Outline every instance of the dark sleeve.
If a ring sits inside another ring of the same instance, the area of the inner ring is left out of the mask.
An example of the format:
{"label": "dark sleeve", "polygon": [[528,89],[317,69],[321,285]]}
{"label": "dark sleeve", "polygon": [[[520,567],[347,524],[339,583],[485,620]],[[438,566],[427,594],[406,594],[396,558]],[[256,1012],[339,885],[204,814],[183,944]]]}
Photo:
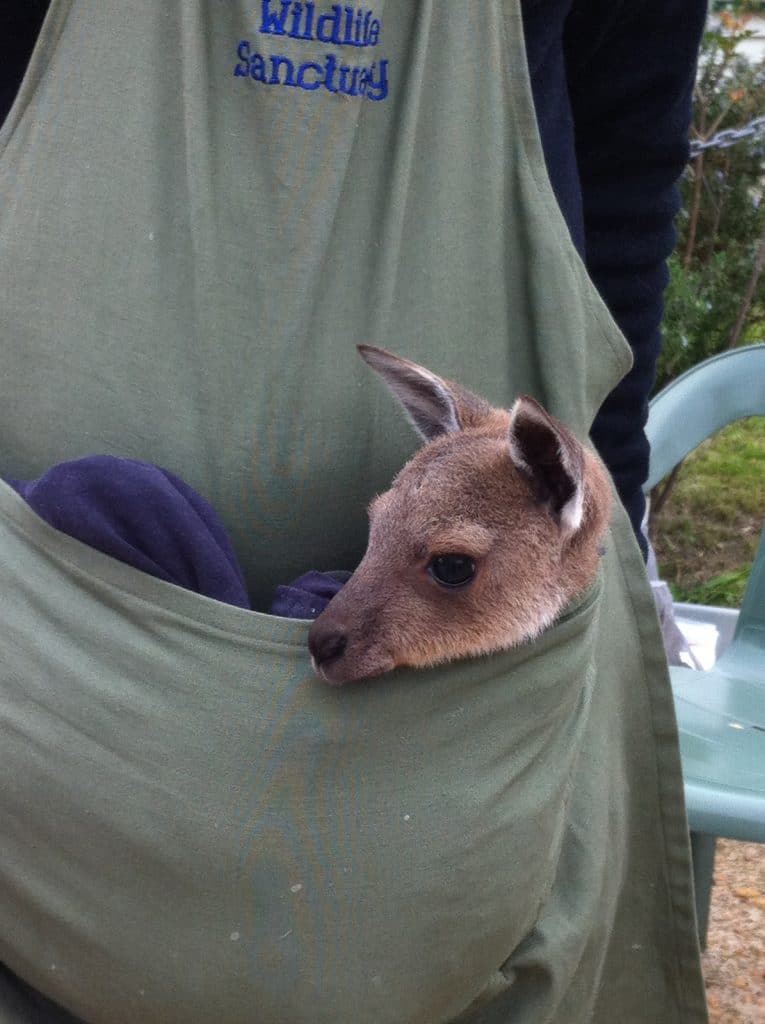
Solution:
{"label": "dark sleeve", "polygon": [[49,0],[5,0],[0,6],[0,124],[1,126],[14,100],[28,63],[48,7]]}
{"label": "dark sleeve", "polygon": [[666,261],[675,244],[674,218],[679,207],[676,184],[688,159],[688,131],[698,49],[707,9],[706,0],[573,0],[564,31],[564,50],[581,191],[585,258],[590,274],[633,350],[635,366],[605,402],[594,421],[593,440],[609,468],[637,534],[644,511],[642,486],[647,477],[649,451],[644,429],[661,341],[660,324],[667,276]]}

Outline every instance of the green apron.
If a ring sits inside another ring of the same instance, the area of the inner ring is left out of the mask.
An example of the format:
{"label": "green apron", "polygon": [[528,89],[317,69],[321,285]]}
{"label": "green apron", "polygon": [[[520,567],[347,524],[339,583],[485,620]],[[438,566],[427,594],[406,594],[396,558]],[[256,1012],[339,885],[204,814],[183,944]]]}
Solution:
{"label": "green apron", "polygon": [[[0,791],[0,1021],[115,1024],[430,1024],[458,1020],[475,1024],[672,1024],[704,1021],[672,700],[649,589],[625,514],[616,510],[599,582],[540,640],[508,653],[334,691],[313,678],[306,653],[307,623],[241,611],[149,578],[53,530],[4,485],[0,489],[0,743],[4,779]],[[575,253],[547,179],[534,117],[516,1],[376,0],[372,7],[280,0],[54,0],[21,92],[0,137],[0,476],[32,477],[57,461],[99,451],[152,461],[178,473],[214,503],[231,532],[258,609],[267,608],[274,585],[311,568],[352,568],[365,548],[365,503],[386,484],[417,443],[395,405],[354,352],[360,340],[389,347],[504,404],[529,391],[584,436],[600,403],[629,365],[628,351]]]}

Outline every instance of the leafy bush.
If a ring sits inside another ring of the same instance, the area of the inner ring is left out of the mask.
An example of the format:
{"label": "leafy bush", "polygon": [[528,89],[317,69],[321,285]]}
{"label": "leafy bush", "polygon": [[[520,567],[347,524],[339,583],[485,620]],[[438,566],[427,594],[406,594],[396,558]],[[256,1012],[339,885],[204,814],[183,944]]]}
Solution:
{"label": "leafy bush", "polygon": [[[670,262],[671,281],[666,296],[664,327],[664,349],[658,368],[657,389],[704,358],[750,340],[755,340],[765,324],[765,204],[762,200],[765,156],[765,132],[739,140],[728,148],[709,148],[691,161],[681,185],[683,209],[678,221],[678,247]],[[737,2],[734,13],[722,12],[717,23],[704,34],[695,93],[695,109],[691,137],[704,141],[727,129],[742,129],[756,117],[765,115],[765,61],[751,63],[737,51],[741,42],[751,37],[747,15],[740,13],[746,5]]]}

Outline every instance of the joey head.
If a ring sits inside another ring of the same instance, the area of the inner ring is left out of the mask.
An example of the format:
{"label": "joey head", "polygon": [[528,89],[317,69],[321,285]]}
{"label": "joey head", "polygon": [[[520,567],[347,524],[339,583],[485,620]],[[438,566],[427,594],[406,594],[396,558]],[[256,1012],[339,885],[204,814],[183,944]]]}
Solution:
{"label": "joey head", "polygon": [[383,379],[426,442],[395,477],[390,489],[370,502],[368,548],[355,573],[312,625],[308,639],[314,668],[325,681],[337,685],[379,675],[401,666],[420,667],[509,648],[532,638],[552,624],[564,607],[592,583],[598,568],[601,539],[610,515],[611,485],[599,458],[531,397],[520,396],[509,410],[494,408],[473,393],[412,362],[373,346],[359,346],[360,355]]}

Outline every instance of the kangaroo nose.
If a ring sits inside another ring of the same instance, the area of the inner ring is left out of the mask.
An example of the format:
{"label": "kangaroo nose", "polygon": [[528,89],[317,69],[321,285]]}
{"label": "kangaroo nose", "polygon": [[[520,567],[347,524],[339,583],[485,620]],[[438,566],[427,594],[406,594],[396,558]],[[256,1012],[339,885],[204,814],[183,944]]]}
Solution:
{"label": "kangaroo nose", "polygon": [[338,631],[332,631],[325,633],[318,631],[316,632],[312,629],[309,635],[309,649],[318,666],[336,659],[343,654],[347,646],[348,639],[346,634]]}

